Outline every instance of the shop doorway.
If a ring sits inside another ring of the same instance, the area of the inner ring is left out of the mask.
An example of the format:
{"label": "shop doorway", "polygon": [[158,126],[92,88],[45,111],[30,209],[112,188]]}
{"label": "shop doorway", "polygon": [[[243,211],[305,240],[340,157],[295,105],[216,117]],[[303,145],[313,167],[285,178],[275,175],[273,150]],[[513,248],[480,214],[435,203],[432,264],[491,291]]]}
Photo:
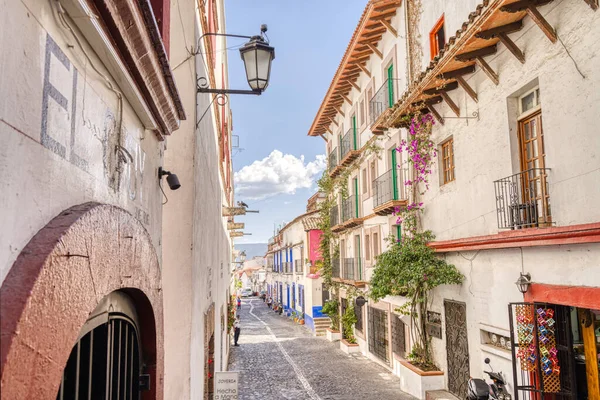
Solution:
{"label": "shop doorway", "polygon": [[513,358],[513,376],[515,384],[515,399],[563,399],[574,400],[585,399],[596,400],[600,399],[599,355],[600,351],[600,310],[595,310],[555,304],[534,302],[532,303],[510,303],[509,310]]}

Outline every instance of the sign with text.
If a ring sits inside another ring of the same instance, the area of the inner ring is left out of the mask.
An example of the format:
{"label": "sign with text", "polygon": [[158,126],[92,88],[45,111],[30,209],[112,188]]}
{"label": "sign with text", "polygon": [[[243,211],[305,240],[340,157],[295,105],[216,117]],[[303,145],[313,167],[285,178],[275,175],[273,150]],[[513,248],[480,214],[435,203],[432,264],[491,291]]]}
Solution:
{"label": "sign with text", "polygon": [[238,372],[215,372],[215,381],[214,400],[238,400]]}

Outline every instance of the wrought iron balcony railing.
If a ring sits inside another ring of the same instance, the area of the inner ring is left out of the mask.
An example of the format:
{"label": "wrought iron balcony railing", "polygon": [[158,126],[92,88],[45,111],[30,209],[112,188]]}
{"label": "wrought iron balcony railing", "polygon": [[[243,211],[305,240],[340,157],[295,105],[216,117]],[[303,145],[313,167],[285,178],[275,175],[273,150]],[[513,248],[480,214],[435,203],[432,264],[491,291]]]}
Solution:
{"label": "wrought iron balcony railing", "polygon": [[532,168],[517,174],[495,181],[494,182],[496,201],[498,225],[499,229],[517,229],[549,226],[551,223],[551,212],[549,194],[548,173],[551,169],[541,168]]}
{"label": "wrought iron balcony railing", "polygon": [[294,262],[294,268],[296,273],[298,273],[302,274],[303,272],[303,260],[299,259],[296,259]]}
{"label": "wrought iron balcony railing", "polygon": [[401,95],[399,85],[399,79],[387,79],[378,90],[370,101],[369,103],[370,125],[374,124],[383,112],[392,107],[398,99],[398,96]]}
{"label": "wrought iron balcony railing", "polygon": [[358,148],[357,138],[354,131],[354,129],[352,126],[347,132],[342,139],[341,142],[340,161],[344,159],[344,158],[349,152],[353,150],[357,150]]}
{"label": "wrought iron balcony railing", "polygon": [[404,183],[408,180],[408,169],[397,169],[391,169],[373,181],[373,207],[375,208],[390,201],[397,200],[408,200],[408,192]]}
{"label": "wrought iron balcony railing", "polygon": [[342,223],[354,218],[359,218],[360,216],[358,204],[359,200],[359,197],[355,195],[352,195],[345,199],[342,200]]}
{"label": "wrought iron balcony railing", "polygon": [[340,270],[340,260],[336,258],[332,258],[334,259],[331,259],[332,271],[332,277],[335,278],[339,278],[341,277]]}
{"label": "wrought iron balcony railing", "polygon": [[293,272],[292,262],[282,262],[282,273],[287,274],[292,274]]}
{"label": "wrought iron balcony railing", "polygon": [[340,223],[339,214],[339,209],[338,205],[336,205],[332,207],[330,211],[330,226],[332,227],[337,225]]}
{"label": "wrought iron balcony railing", "polygon": [[338,164],[338,151],[337,147],[333,149],[329,155],[329,158],[328,169],[330,173]]}
{"label": "wrought iron balcony railing", "polygon": [[342,265],[341,278],[345,280],[356,281],[364,281],[364,262],[359,258],[343,258],[342,261]]}

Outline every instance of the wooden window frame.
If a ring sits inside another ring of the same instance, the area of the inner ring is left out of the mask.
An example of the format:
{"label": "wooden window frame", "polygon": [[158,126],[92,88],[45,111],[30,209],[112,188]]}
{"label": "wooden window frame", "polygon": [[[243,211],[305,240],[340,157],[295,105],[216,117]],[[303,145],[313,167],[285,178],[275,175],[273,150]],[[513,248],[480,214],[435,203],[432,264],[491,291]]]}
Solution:
{"label": "wooden window frame", "polygon": [[367,168],[362,168],[364,169],[361,169],[362,191],[361,194],[363,195],[363,197],[368,198],[368,175]]}
{"label": "wooden window frame", "polygon": [[366,261],[370,261],[371,257],[371,244],[370,235],[371,234],[367,233],[365,235],[365,245],[364,243],[365,249],[365,259]]}
{"label": "wooden window frame", "polygon": [[[453,136],[441,143],[440,147],[442,180],[441,179],[442,185],[455,181],[455,172],[454,153]],[[450,152],[447,156],[445,151],[449,146]],[[446,162],[448,159],[449,163]]]}
{"label": "wooden window frame", "polygon": [[439,46],[438,39],[438,33],[440,29],[444,29],[444,41],[446,40],[445,26],[444,21],[444,13],[436,23],[432,29],[429,34],[430,48],[430,54],[432,59],[439,54],[440,48],[446,44],[444,42],[441,46]]}

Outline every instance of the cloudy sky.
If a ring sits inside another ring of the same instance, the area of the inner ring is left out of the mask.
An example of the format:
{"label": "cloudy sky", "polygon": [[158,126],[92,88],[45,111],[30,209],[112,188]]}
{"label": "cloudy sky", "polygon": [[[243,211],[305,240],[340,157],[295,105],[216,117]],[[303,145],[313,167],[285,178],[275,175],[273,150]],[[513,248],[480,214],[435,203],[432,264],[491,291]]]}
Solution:
{"label": "cloudy sky", "polygon": [[[319,137],[308,137],[307,133],[338,66],[367,0],[225,0],[228,33],[246,35],[258,34],[261,23],[267,24],[270,42],[275,48],[276,57],[273,62],[270,85],[261,96],[231,95],[230,99],[233,115],[233,134],[239,136],[239,149],[233,149],[236,198],[245,202],[253,209],[259,210],[260,214],[249,214],[236,220],[247,223],[245,231],[253,234],[236,240],[236,243],[265,243],[273,234],[274,227],[291,220],[305,211],[306,201],[316,190],[316,181],[321,175],[326,165],[324,141]],[[234,48],[228,51],[230,88],[245,89],[247,84],[238,48]],[[244,40],[229,39],[228,48],[243,44]]]}

